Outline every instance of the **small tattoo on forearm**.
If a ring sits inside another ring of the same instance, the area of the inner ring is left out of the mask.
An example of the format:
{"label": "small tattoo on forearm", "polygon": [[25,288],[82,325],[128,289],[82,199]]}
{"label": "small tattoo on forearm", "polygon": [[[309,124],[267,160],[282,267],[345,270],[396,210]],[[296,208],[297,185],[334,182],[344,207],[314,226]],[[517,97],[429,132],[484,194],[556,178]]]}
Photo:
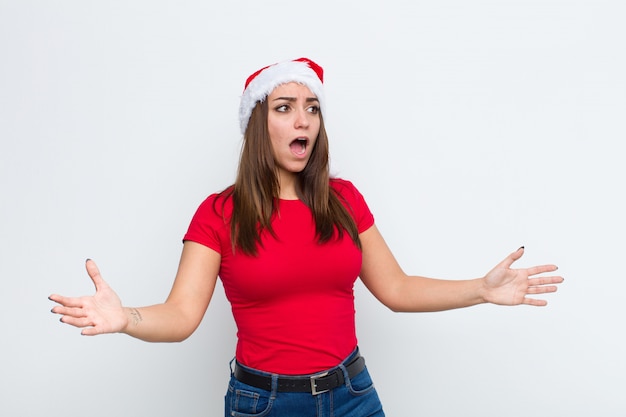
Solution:
{"label": "small tattoo on forearm", "polygon": [[138,325],[142,320],[142,317],[139,311],[135,308],[131,308],[130,311],[130,313],[132,317],[134,325]]}

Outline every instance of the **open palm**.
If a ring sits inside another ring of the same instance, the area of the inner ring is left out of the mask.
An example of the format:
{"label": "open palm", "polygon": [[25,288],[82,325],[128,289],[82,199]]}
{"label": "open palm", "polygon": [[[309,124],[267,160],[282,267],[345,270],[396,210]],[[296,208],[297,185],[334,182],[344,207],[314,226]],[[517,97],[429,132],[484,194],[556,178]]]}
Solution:
{"label": "open palm", "polygon": [[91,260],[87,260],[86,265],[87,272],[95,286],[96,292],[93,296],[69,297],[54,294],[48,298],[59,304],[53,308],[51,312],[62,315],[61,322],[83,329],[80,334],[87,335],[93,335],[119,332],[125,328],[128,323],[128,319],[121,302],[118,296],[102,278],[96,264]]}
{"label": "open palm", "polygon": [[485,276],[486,301],[496,304],[505,305],[512,305],[525,304],[537,306],[545,306],[548,301],[526,297],[530,295],[542,294],[555,292],[558,288],[554,285],[563,282],[563,278],[559,276],[549,276],[533,277],[536,275],[547,272],[555,272],[558,268],[554,265],[544,265],[527,268],[515,269],[511,268],[512,264],[520,258],[524,252],[524,248],[522,247],[509,255]]}

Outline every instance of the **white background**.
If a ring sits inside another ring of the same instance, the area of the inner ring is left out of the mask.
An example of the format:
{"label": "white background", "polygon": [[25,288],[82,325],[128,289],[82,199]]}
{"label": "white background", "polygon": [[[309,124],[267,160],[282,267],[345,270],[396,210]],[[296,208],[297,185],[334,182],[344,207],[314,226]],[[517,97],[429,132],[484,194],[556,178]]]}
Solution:
{"label": "white background", "polygon": [[358,282],[356,295],[359,341],[388,416],[625,416],[624,259],[625,248],[624,155],[626,100],[626,8],[621,1],[337,1],[298,2],[276,1],[0,1],[0,273],[2,297],[0,320],[0,416],[220,416],[235,342],[235,328],[220,284],[199,330],[181,344],[149,344],[120,335],[84,337],[49,312],[48,294],[83,295],[94,291],[82,265],[91,256],[127,305],[146,305],[165,300],[177,266],[182,237],[197,206],[208,194],[223,189],[234,180],[240,142],[236,109],[245,78],[259,67],[306,55],[325,67],[333,174],[352,180],[365,196],[388,243],[407,272],[451,279],[479,277],[521,244],[527,247],[519,266],[556,262],[566,280],[547,308],[482,306],[435,314],[395,314],[382,307]]}

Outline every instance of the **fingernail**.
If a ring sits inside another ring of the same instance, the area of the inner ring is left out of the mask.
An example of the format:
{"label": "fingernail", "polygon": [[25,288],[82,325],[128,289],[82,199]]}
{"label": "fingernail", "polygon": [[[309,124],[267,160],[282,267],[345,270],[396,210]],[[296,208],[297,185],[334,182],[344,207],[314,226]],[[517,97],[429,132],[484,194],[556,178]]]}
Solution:
{"label": "fingernail", "polygon": [[84,261],[87,262],[91,260],[91,258],[88,258]]}
{"label": "fingernail", "polygon": [[526,247],[524,246],[519,246],[521,247],[517,250],[523,249]]}

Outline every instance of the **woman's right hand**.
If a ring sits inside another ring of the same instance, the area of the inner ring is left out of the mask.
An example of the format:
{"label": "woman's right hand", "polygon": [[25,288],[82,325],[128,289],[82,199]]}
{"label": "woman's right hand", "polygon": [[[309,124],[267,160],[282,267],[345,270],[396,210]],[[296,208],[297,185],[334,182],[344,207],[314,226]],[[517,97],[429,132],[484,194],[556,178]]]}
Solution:
{"label": "woman's right hand", "polygon": [[96,288],[96,292],[93,296],[73,297],[66,297],[54,294],[48,298],[59,304],[51,309],[52,313],[61,315],[60,321],[82,329],[81,335],[92,335],[121,332],[128,326],[129,317],[117,295],[102,278],[94,261],[87,259],[86,264],[86,270]]}

